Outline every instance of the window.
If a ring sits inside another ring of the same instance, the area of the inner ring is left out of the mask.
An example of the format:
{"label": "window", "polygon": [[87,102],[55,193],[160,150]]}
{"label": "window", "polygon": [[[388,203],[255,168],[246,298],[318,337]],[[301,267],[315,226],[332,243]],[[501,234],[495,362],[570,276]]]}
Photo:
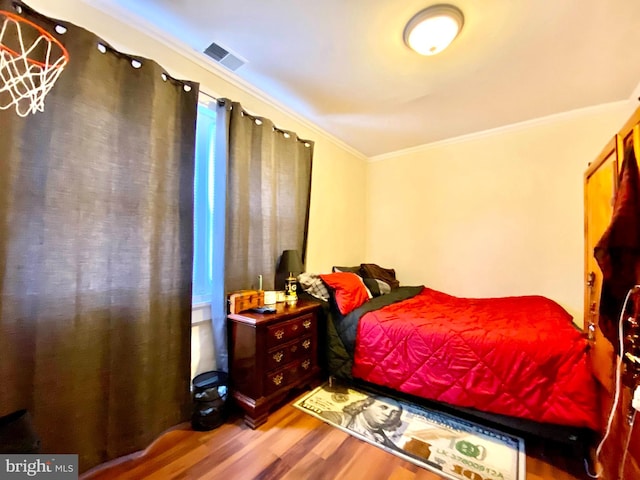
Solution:
{"label": "window", "polygon": [[214,210],[216,206],[216,195],[224,195],[224,191],[216,192],[214,179],[216,174],[215,158],[216,114],[215,107],[199,103],[197,119],[195,159],[194,188],[194,243],[192,304],[211,303],[216,268],[214,249],[221,248],[223,240],[223,231],[217,231],[214,219]]}

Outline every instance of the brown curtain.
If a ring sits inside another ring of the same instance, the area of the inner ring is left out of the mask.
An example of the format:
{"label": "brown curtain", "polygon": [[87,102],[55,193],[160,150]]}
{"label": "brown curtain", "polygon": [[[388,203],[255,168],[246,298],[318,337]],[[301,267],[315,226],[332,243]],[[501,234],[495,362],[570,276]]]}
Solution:
{"label": "brown curtain", "polygon": [[[258,288],[258,276],[262,274],[264,290],[274,289],[274,277],[278,259],[284,250],[291,249],[299,251],[304,262],[308,224],[313,153],[313,142],[299,138],[295,133],[279,129],[269,119],[252,115],[245,111],[239,103],[224,99],[219,101],[217,115],[216,162],[223,162],[226,169],[226,216],[224,262],[224,289],[226,293],[242,289]],[[217,365],[224,370],[227,365],[225,330],[225,304],[220,306],[212,305],[212,317],[216,342]]]}
{"label": "brown curtain", "polygon": [[[97,44],[108,45],[89,32],[65,22],[54,22],[26,8],[23,14],[56,36],[69,50],[70,62],[45,100],[45,111],[21,119],[12,108],[0,112],[0,416],[22,408],[30,410],[44,453],[79,453],[81,471],[113,458],[144,448],[163,431],[190,417],[190,337],[193,213],[193,160],[198,85],[172,79],[153,61],[140,58],[141,68],[133,68],[130,57],[110,48],[101,54]],[[13,10],[14,2],[0,0],[0,10]],[[54,32],[56,23],[68,27],[63,35]]]}

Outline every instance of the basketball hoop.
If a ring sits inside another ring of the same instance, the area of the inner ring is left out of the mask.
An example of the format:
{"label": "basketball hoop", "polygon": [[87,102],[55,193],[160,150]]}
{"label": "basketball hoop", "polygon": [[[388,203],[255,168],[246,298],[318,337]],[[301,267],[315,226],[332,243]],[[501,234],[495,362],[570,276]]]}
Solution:
{"label": "basketball hoop", "polygon": [[55,38],[41,27],[30,21],[10,12],[0,10],[0,111],[15,107],[18,116],[25,117],[32,113],[44,111],[44,99],[55,83],[70,59],[65,47]]}

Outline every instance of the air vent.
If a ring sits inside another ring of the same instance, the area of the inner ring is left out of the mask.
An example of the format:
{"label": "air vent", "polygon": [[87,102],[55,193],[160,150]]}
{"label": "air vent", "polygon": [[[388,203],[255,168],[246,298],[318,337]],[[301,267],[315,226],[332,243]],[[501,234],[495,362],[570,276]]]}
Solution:
{"label": "air vent", "polygon": [[246,63],[246,61],[230,52],[226,49],[215,43],[213,43],[203,52],[218,63],[233,71],[237,70],[240,67]]}

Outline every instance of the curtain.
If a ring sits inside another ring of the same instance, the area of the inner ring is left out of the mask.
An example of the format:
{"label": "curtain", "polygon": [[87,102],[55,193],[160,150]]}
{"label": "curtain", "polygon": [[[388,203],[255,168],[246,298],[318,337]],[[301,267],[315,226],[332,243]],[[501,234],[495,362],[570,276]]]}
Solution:
{"label": "curtain", "polygon": [[[273,289],[277,261],[283,250],[290,249],[299,250],[304,262],[308,226],[313,150],[313,142],[301,139],[294,133],[276,128],[271,120],[254,116],[245,111],[239,103],[224,99],[218,102],[217,120],[216,159],[225,159],[226,181],[224,268],[223,294],[242,289],[258,288],[258,276],[262,274],[264,290]],[[212,314],[217,364],[225,370],[228,365],[226,335],[226,297],[212,307]]]}
{"label": "curtain", "polygon": [[[71,60],[45,100],[45,111],[21,119],[12,108],[0,113],[0,415],[26,407],[31,414],[45,453],[78,453],[81,472],[100,463],[145,448],[164,430],[190,418],[190,342],[193,221],[193,162],[198,85],[173,79],[154,61],[138,58],[141,65],[135,69],[129,56],[114,50],[93,34],[71,24],[55,22],[25,7],[24,15],[54,35],[66,46]],[[14,2],[0,0],[0,10],[12,10]],[[66,34],[54,33],[55,24],[66,25]],[[98,44],[108,47],[100,53]]]}

